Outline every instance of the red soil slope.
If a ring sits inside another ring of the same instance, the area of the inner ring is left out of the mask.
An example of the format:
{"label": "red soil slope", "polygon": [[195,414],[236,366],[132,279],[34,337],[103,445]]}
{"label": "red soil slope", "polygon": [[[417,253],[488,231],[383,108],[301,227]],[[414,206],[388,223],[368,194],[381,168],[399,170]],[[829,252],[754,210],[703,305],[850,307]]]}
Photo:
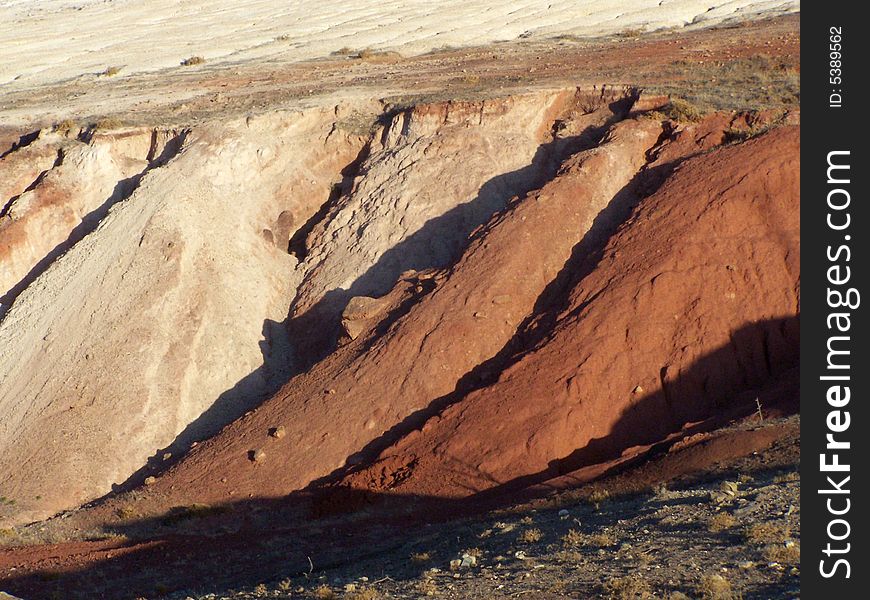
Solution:
{"label": "red soil slope", "polygon": [[758,389],[798,364],[799,260],[799,127],[784,127],[739,145],[722,148],[683,163],[656,193],[643,201],[607,246],[598,265],[572,288],[551,332],[534,347],[516,357],[493,384],[472,392],[382,453],[377,463],[349,476],[345,482],[357,487],[408,494],[461,497],[537,473],[550,477],[619,455],[625,448],[661,439],[689,422],[698,421],[755,399]]}
{"label": "red soil slope", "polygon": [[[520,323],[532,312],[537,298],[562,267],[599,212],[631,180],[663,131],[658,121],[630,119],[617,124],[598,147],[578,154],[565,163],[559,175],[541,190],[512,205],[477,234],[460,260],[449,272],[410,274],[382,301],[373,318],[371,306],[365,312],[370,318],[368,333],[355,333],[355,339],[302,375],[291,380],[275,397],[198,447],[151,487],[157,496],[194,498],[207,502],[227,501],[238,495],[275,496],[286,494],[357,460],[353,455],[402,421],[454,390],[460,378],[506,345]],[[270,429],[284,427],[284,437],[270,436]],[[256,461],[251,459],[257,450],[263,451]]]}

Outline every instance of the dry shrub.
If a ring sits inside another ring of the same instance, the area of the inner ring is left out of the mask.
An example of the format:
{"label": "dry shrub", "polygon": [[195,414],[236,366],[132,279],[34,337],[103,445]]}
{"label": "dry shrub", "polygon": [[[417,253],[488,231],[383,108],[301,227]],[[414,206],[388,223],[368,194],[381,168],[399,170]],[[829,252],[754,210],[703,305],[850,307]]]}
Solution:
{"label": "dry shrub", "polygon": [[732,528],[737,525],[737,521],[735,517],[729,513],[724,512],[718,513],[711,518],[708,524],[708,530],[713,533],[719,533]]}
{"label": "dry shrub", "polygon": [[789,526],[784,523],[766,522],[768,523],[758,523],[750,527],[746,532],[746,537],[747,541],[758,544],[765,544],[784,543],[790,538],[791,532]]}
{"label": "dry shrub", "polygon": [[790,542],[792,543],[775,544],[765,547],[762,554],[765,559],[770,562],[775,562],[786,565],[798,565],[800,562],[800,543]]}
{"label": "dry shrub", "polygon": [[337,595],[333,589],[327,585],[323,584],[314,590],[314,596],[319,600],[337,600]]}
{"label": "dry shrub", "polygon": [[663,107],[660,110],[666,117],[674,121],[681,122],[698,122],[703,118],[704,112],[693,104],[683,99],[674,97]]}
{"label": "dry shrub", "polygon": [[713,574],[703,577],[697,589],[700,598],[704,600],[739,600],[743,597],[738,593],[733,591],[730,582],[721,575],[717,574]]}
{"label": "dry shrub", "polygon": [[518,538],[518,541],[524,543],[535,543],[541,540],[543,536],[541,530],[536,528],[532,528],[523,531]]}
{"label": "dry shrub", "polygon": [[615,578],[608,581],[605,587],[609,598],[613,600],[653,600],[655,597],[648,582],[643,579],[640,575],[631,575],[626,577]]}
{"label": "dry shrub", "polygon": [[202,56],[192,56],[183,60],[179,63],[183,66],[194,66],[202,64],[206,62]]}
{"label": "dry shrub", "polygon": [[357,58],[367,62],[379,63],[380,62],[390,62],[403,59],[402,55],[394,51],[380,51],[367,48],[362,50],[357,54]]}
{"label": "dry shrub", "polygon": [[570,529],[562,538],[563,546],[568,547],[573,547],[580,546],[584,543],[584,538],[583,534],[578,531],[574,529]]}

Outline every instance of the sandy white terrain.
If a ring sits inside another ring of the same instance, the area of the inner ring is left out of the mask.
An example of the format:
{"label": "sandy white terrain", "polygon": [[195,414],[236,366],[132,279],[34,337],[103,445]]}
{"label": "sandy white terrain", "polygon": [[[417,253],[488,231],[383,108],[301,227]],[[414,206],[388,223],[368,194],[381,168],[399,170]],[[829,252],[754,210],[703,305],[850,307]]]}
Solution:
{"label": "sandy white terrain", "polygon": [[123,74],[177,67],[186,57],[201,56],[210,64],[241,62],[256,59],[304,60],[324,56],[341,49],[394,49],[406,55],[421,53],[446,46],[464,46],[525,37],[547,37],[562,34],[596,36],[638,29],[648,31],[669,27],[700,26],[767,13],[774,14],[799,11],[798,0],[634,0],[630,3],[613,0],[418,0],[359,0],[355,2],[246,0],[0,0],[0,91],[16,90],[100,73],[110,66],[122,67]]}

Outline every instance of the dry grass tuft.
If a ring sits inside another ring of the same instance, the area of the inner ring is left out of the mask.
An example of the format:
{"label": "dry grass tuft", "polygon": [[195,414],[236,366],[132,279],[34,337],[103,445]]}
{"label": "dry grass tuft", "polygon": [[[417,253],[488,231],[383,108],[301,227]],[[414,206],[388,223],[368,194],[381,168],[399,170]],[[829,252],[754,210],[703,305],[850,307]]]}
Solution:
{"label": "dry grass tuft", "polygon": [[338,597],[335,591],[330,587],[328,585],[322,584],[314,590],[313,594],[316,599],[321,600],[336,600]]}
{"label": "dry grass tuft", "polygon": [[188,506],[178,506],[171,509],[163,519],[163,525],[171,525],[182,522],[187,520],[204,518],[226,512],[229,508],[211,506],[207,504],[195,503]]}
{"label": "dry grass tuft", "polygon": [[185,59],[180,62],[181,66],[194,66],[202,64],[207,61],[201,56],[192,56]]}
{"label": "dry grass tuft", "polygon": [[100,73],[100,76],[105,77],[112,77],[118,75],[121,71],[123,67],[119,66],[108,66],[104,71]]}
{"label": "dry grass tuft", "polygon": [[430,578],[426,578],[418,582],[415,587],[418,593],[423,596],[435,596],[438,591],[435,581]]}
{"label": "dry grass tuft", "polygon": [[376,63],[385,62],[391,62],[403,59],[400,53],[393,51],[380,51],[367,48],[357,52],[356,58],[368,62]]}
{"label": "dry grass tuft", "polygon": [[766,522],[768,523],[760,523],[750,526],[745,534],[747,541],[757,544],[769,544],[784,543],[789,540],[791,533],[790,527],[784,523]]}
{"label": "dry grass tuft", "polygon": [[607,593],[607,597],[613,600],[653,600],[655,597],[648,582],[643,579],[640,575],[632,575],[624,577],[615,578],[608,581],[605,587]]}
{"label": "dry grass tuft", "polygon": [[74,132],[78,132],[80,128],[78,124],[74,121],[70,119],[66,119],[57,123],[53,126],[53,130],[64,135],[68,135]]}
{"label": "dry grass tuft", "polygon": [[800,481],[800,473],[797,471],[793,471],[775,476],[773,480],[776,483],[780,483]]}
{"label": "dry grass tuft", "polygon": [[129,505],[125,505],[118,508],[115,512],[118,517],[122,519],[130,519],[138,515],[135,508]]}
{"label": "dry grass tuft", "polygon": [[782,544],[776,544],[765,547],[762,554],[765,560],[791,566],[800,564],[800,544],[795,542],[790,541]]}
{"label": "dry grass tuft", "polygon": [[607,547],[614,546],[617,542],[616,538],[611,533],[603,532],[588,536],[587,540],[589,544],[600,547]]}
{"label": "dry grass tuft", "polygon": [[377,590],[371,588],[365,588],[348,593],[343,597],[347,600],[377,600],[383,597]]}
{"label": "dry grass tuft", "polygon": [[583,545],[584,539],[583,534],[578,531],[574,529],[570,529],[562,538],[563,546],[568,547],[575,547]]}
{"label": "dry grass tuft", "polygon": [[606,501],[610,499],[610,493],[607,489],[599,487],[595,487],[588,492],[585,497],[585,500],[596,507],[596,508]]}
{"label": "dry grass tuft", "polygon": [[730,582],[721,575],[717,574],[714,574],[703,577],[697,589],[699,596],[702,600],[740,600],[742,595],[732,590]]}
{"label": "dry grass tuft", "polygon": [[674,97],[667,104],[658,111],[665,115],[668,119],[679,122],[698,122],[703,118],[704,112],[693,104],[683,99]]}
{"label": "dry grass tuft", "polygon": [[713,516],[708,523],[708,530],[713,533],[719,533],[731,529],[737,525],[737,521],[735,517],[729,513],[725,512],[721,512]]}
{"label": "dry grass tuft", "polygon": [[105,131],[117,129],[123,127],[124,123],[120,120],[116,118],[112,117],[105,117],[100,119],[93,124],[93,129],[100,131]]}
{"label": "dry grass tuft", "polygon": [[431,561],[431,555],[427,552],[423,552],[421,553],[415,553],[410,556],[411,561],[417,564],[422,564]]}
{"label": "dry grass tuft", "polygon": [[538,542],[542,539],[543,535],[540,529],[532,528],[523,531],[518,537],[518,541],[522,543],[534,543]]}

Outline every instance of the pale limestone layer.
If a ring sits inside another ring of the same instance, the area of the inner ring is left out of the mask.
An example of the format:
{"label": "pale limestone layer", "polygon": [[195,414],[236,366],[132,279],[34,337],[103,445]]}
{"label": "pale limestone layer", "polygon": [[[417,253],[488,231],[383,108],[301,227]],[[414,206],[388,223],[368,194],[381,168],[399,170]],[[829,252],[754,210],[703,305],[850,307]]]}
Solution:
{"label": "pale limestone layer", "polygon": [[514,39],[520,36],[547,37],[563,34],[594,36],[640,29],[650,31],[668,27],[705,26],[728,20],[799,11],[798,0],[592,0],[440,0],[361,0],[354,2],[237,0],[0,0],[0,83],[9,91],[98,73],[113,65],[131,73],[177,67],[184,58],[202,56],[209,66],[266,58],[301,60],[325,56],[340,49],[394,49],[408,56],[447,46],[467,46]]}

